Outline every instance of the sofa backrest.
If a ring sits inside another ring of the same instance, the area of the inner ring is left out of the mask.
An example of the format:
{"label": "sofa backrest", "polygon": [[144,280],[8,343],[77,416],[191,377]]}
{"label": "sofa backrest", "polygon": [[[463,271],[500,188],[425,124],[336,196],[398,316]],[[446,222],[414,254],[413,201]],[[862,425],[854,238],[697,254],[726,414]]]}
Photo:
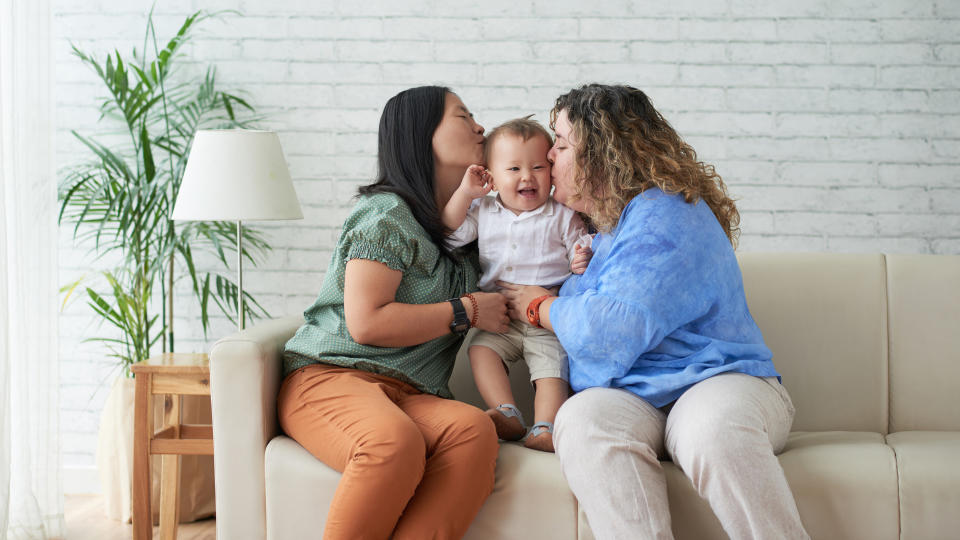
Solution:
{"label": "sofa backrest", "polygon": [[[797,408],[793,431],[869,431],[885,433],[907,430],[960,430],[960,256],[805,253],[743,253],[738,254],[749,308],[774,356],[773,361]],[[457,398],[485,408],[475,387],[465,351],[461,351],[450,385]],[[525,365],[512,366],[510,378],[518,405],[532,424],[532,390]]]}
{"label": "sofa backrest", "polygon": [[782,377],[797,410],[793,427],[795,431],[841,430],[887,432],[888,414],[887,326],[884,263],[881,254],[858,255],[823,253],[740,253],[739,258],[749,308],[773,354],[774,365]]}
{"label": "sofa backrest", "polygon": [[960,256],[908,255],[887,255],[887,287],[889,300],[890,386],[890,431],[925,430],[960,430]]}

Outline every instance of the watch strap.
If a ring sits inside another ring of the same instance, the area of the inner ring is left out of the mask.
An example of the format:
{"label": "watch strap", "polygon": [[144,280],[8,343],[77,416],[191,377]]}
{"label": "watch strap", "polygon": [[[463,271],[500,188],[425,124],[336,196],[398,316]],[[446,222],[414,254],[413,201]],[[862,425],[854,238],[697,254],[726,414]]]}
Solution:
{"label": "watch strap", "polygon": [[470,329],[470,321],[468,317],[462,301],[460,298],[452,298],[447,301],[453,306],[454,319],[449,326],[452,333],[463,335]]}
{"label": "watch strap", "polygon": [[543,301],[550,297],[550,295],[543,295],[532,300],[528,306],[527,311],[527,318],[531,325],[538,328],[543,328],[540,321],[540,313],[539,308]]}

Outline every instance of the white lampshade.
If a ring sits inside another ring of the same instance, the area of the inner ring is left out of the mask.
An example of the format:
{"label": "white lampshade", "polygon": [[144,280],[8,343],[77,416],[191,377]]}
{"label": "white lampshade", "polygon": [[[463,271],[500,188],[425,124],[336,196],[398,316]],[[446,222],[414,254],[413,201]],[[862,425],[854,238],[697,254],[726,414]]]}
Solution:
{"label": "white lampshade", "polygon": [[229,130],[200,130],[196,133],[172,215],[173,220],[202,221],[244,221],[302,219],[303,215],[295,192],[278,137],[275,132],[233,129]]}

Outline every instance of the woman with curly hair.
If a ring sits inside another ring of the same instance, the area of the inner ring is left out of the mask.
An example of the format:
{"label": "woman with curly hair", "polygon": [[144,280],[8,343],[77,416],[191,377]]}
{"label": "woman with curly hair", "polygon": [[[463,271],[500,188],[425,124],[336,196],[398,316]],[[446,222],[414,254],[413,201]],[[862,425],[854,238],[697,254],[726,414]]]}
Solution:
{"label": "woman with curly hair", "polygon": [[552,330],[568,353],[571,386],[577,393],[562,406],[556,418],[555,446],[564,473],[598,539],[672,538],[666,479],[658,458],[669,456],[689,477],[731,538],[807,538],[793,497],[775,454],[784,447],[795,410],[772,362],[772,355],[747,307],[740,271],[734,252],[740,216],[719,175],[686,144],[640,90],[627,86],[588,85],[559,96],[550,117],[557,141],[549,153],[556,200],[586,215],[599,231],[593,242],[593,258],[584,274],[568,279],[556,297],[538,287],[503,284],[512,316]]}

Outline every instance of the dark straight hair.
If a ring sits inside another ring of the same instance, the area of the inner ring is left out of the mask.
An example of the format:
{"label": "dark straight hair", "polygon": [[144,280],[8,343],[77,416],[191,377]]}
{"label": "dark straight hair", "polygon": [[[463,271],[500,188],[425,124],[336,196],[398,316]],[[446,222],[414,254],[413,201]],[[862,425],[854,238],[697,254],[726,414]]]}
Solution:
{"label": "dark straight hair", "polygon": [[359,188],[360,195],[389,192],[399,195],[410,208],[416,220],[425,230],[444,255],[450,255],[445,243],[446,230],[442,222],[440,210],[437,205],[434,187],[435,179],[434,157],[432,143],[433,134],[443,118],[446,96],[452,92],[449,88],[438,86],[423,86],[402,91],[387,102],[380,119],[378,138],[378,172],[376,182]]}

